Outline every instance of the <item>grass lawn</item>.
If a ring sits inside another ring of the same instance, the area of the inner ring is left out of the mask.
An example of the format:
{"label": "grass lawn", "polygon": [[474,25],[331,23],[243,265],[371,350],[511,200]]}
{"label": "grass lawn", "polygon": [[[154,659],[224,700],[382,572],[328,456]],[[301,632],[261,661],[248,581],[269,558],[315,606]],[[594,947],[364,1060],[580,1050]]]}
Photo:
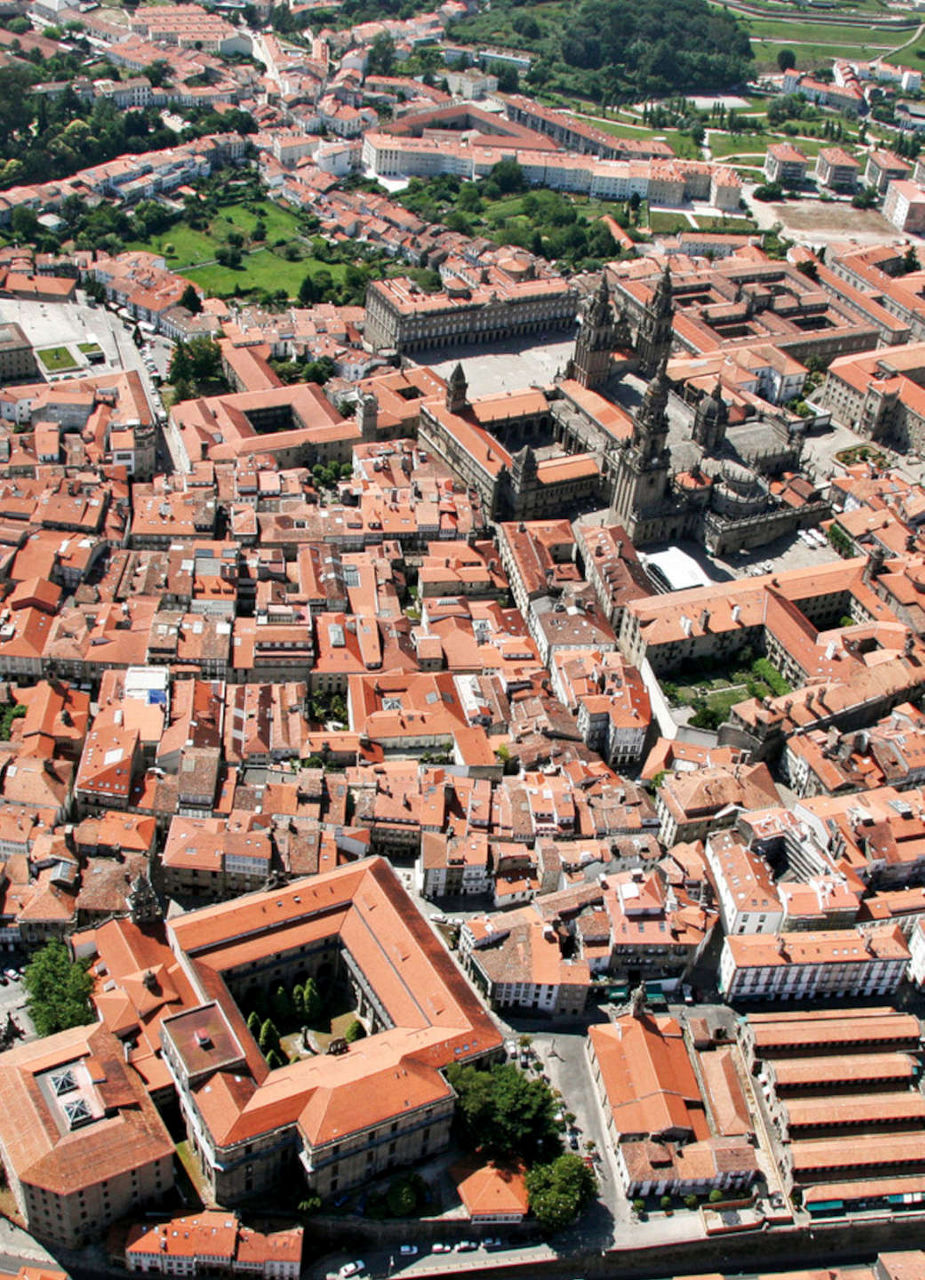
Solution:
{"label": "grass lawn", "polygon": [[96,342],[82,342],[77,344],[79,351],[85,355],[89,355],[101,352],[102,348]]}
{"label": "grass lawn", "polygon": [[182,221],[144,241],[133,242],[127,248],[144,250],[164,255],[168,269],[177,270],[214,261],[216,248],[226,243],[230,232],[238,231],[249,237],[259,218],[266,225],[266,244],[273,244],[277,239],[293,240],[300,234],[298,216],[266,199],[256,206],[259,212],[255,214],[240,204],[223,207],[212,220],[207,230],[195,230]]}
{"label": "grass lawn", "polygon": [[[829,67],[833,57],[864,61],[874,59],[893,46],[885,43],[848,44],[841,42],[831,44],[815,43],[790,45],[798,58],[798,65],[801,70],[808,70],[817,67]],[[755,61],[756,69],[777,67],[777,56],[785,44],[779,41],[775,43],[753,37],[751,43]],[[879,40],[879,33],[871,29],[867,31],[867,36]]]}
{"label": "grass lawn", "polygon": [[659,210],[650,210],[648,219],[650,229],[653,233],[670,234],[680,231],[693,230],[692,224],[685,214]]}
{"label": "grass lawn", "polygon": [[769,145],[782,139],[763,133],[745,133],[731,134],[710,129],[709,134],[709,144],[714,158],[718,160],[731,155],[763,155]]}
{"label": "grass lawn", "polygon": [[316,275],[322,271],[328,271],[336,282],[342,282],[347,264],[324,262],[314,258],[306,258],[297,262],[288,262],[266,249],[259,249],[244,255],[241,268],[233,269],[216,264],[183,270],[185,277],[200,285],[210,295],[224,297],[235,295],[236,287],[241,293],[256,289],[271,291],[285,289],[290,297],[295,297],[306,274]]}
{"label": "grass lawn", "polygon": [[68,348],[64,346],[57,346],[36,351],[36,355],[48,372],[55,373],[68,371],[78,368],[78,363]]}
{"label": "grass lawn", "polygon": [[705,216],[694,216],[700,230],[704,231],[735,234],[749,234],[757,230],[756,224],[749,219],[739,217]]}
{"label": "grass lawn", "polygon": [[898,65],[909,67],[920,71],[925,69],[925,33],[919,39],[906,48],[891,56],[890,61]]}
{"label": "grass lawn", "polygon": [[790,21],[782,19],[749,17],[745,21],[751,35],[756,39],[765,38],[796,42],[794,49],[799,59],[799,44],[863,45],[872,38],[888,47],[900,43],[911,35],[915,28],[914,22],[904,35],[899,31],[862,25],[836,24],[808,20]]}

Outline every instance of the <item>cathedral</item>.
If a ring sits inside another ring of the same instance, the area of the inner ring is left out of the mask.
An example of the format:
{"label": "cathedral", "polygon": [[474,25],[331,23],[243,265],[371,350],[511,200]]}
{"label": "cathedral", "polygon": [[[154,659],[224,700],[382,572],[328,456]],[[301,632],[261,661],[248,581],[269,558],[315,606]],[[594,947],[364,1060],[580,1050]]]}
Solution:
{"label": "cathedral", "polygon": [[718,555],[758,547],[801,528],[815,526],[831,512],[814,486],[799,470],[804,435],[784,413],[732,418],[720,381],[693,406],[675,392],[668,371],[674,336],[674,306],[670,268],[667,264],[635,329],[614,305],[604,273],[597,290],[584,301],[572,358],[552,388],[471,399],[462,365],[456,365],[442,398],[423,402],[419,435],[480,497],[491,519],[529,519],[576,515],[604,506],[638,546],[692,539]]}
{"label": "cathedral", "polygon": [[[780,415],[752,418],[733,425],[720,381],[693,407],[675,394],[667,371],[673,340],[674,309],[670,269],[667,264],[633,335],[625,317],[614,314],[606,279],[585,306],[568,376],[607,399],[627,401],[621,391],[641,375],[648,379],[642,397],[632,414],[632,433],[608,450],[602,472],[613,520],[623,526],[636,546],[690,539],[703,543],[713,555],[754,548],[802,528],[814,526],[830,512],[814,485],[799,472],[804,435]],[[632,345],[637,378],[616,379],[609,354]]]}

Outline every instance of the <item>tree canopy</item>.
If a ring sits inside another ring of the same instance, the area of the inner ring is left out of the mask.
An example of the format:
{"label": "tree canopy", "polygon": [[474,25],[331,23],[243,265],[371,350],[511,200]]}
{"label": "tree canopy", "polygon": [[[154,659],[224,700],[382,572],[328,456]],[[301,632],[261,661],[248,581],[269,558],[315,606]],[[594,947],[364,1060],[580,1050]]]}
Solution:
{"label": "tree canopy", "polygon": [[572,67],[600,71],[611,84],[612,96],[629,91],[648,95],[718,89],[744,81],[752,54],[747,31],[728,12],[709,6],[705,0],[590,0],[580,0],[563,31],[560,48],[563,61]]}
{"label": "tree canopy", "polygon": [[554,1118],[555,1101],[547,1085],[541,1080],[529,1078],[513,1063],[493,1066],[488,1072],[473,1066],[451,1066],[447,1078],[458,1094],[458,1115],[464,1141],[488,1154],[507,1157],[518,1155],[528,1161],[542,1157],[547,1159],[562,1150]]}
{"label": "tree canopy", "polygon": [[527,1173],[527,1186],[530,1210],[542,1226],[553,1232],[571,1224],[595,1195],[595,1176],[578,1155],[566,1152],[550,1163],[535,1166]]}
{"label": "tree canopy", "polygon": [[93,1021],[94,1016],[89,997],[93,985],[87,962],[73,962],[63,941],[52,940],[34,954],[26,968],[23,981],[27,994],[27,1009],[40,1037]]}

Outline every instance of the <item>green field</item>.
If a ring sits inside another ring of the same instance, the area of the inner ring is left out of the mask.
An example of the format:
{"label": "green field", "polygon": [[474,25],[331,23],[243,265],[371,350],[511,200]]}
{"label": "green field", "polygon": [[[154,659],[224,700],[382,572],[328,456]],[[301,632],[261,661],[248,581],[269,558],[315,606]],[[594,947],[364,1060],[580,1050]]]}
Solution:
{"label": "green field", "polygon": [[316,276],[323,271],[329,272],[335,283],[342,283],[346,270],[346,264],[325,262],[314,258],[307,258],[292,263],[265,249],[259,249],[244,255],[240,269],[234,269],[215,264],[185,269],[183,275],[202,287],[211,296],[225,297],[255,289],[270,291],[285,289],[290,297],[295,297],[306,274]]}
{"label": "green field", "polygon": [[648,220],[650,229],[653,233],[664,234],[672,234],[682,231],[694,230],[693,225],[685,214],[659,210],[649,211]]}
{"label": "green field", "polygon": [[782,139],[769,134],[741,133],[735,134],[723,133],[710,129],[708,141],[714,158],[720,160],[730,155],[741,156],[763,155],[769,145]]}
{"label": "green field", "polygon": [[757,225],[749,219],[742,217],[702,216],[696,216],[695,220],[700,230],[704,231],[734,234],[750,234],[758,230]]}
{"label": "green field", "polygon": [[925,33],[914,42],[914,43],[891,56],[890,61],[896,64],[921,71],[925,69]]}
{"label": "green field", "polygon": [[227,243],[229,233],[236,230],[249,238],[259,218],[264,222],[266,229],[266,244],[271,245],[279,240],[292,241],[300,235],[298,216],[268,200],[254,207],[259,211],[254,213],[240,204],[223,207],[210,223],[207,230],[195,230],[184,222],[180,222],[142,242],[135,242],[127,247],[131,249],[141,249],[164,255],[168,269],[177,270],[214,261],[216,249]]}
{"label": "green field", "polygon": [[78,368],[78,363],[68,348],[64,346],[58,346],[35,351],[37,357],[48,372],[55,373],[70,371]]}
{"label": "green field", "polygon": [[872,39],[886,47],[892,47],[910,37],[916,27],[897,31],[862,25],[836,24],[806,20],[792,21],[749,17],[746,24],[753,37],[788,41],[792,40],[799,44],[863,45]]}
{"label": "green field", "polygon": [[[346,268],[345,264],[327,263],[310,256],[291,262],[271,249],[299,243],[305,253],[310,253],[310,246],[301,231],[299,217],[294,213],[267,200],[250,208],[237,204],[223,207],[211,220],[205,230],[198,230],[181,221],[143,241],[135,241],[127,247],[162,254],[169,269],[178,271],[214,296],[229,296],[257,289],[269,291],[285,289],[291,298],[295,296],[304,277],[327,270],[336,283],[342,283]],[[215,262],[216,251],[227,244],[229,234],[236,231],[246,237],[241,267],[231,268]],[[259,219],[266,228],[265,239],[255,243],[250,239]]]}

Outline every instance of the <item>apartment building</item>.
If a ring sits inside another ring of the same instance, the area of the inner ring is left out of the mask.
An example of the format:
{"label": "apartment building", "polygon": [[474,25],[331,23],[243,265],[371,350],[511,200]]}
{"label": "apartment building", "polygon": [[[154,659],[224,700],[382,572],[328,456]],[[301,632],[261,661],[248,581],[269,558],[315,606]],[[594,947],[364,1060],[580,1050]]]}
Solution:
{"label": "apartment building", "polygon": [[851,194],[856,190],[861,165],[842,148],[822,148],[817,157],[815,175],[819,184],[835,192]]}
{"label": "apartment building", "polygon": [[764,165],[764,173],[767,181],[785,187],[794,187],[802,185],[806,179],[808,159],[794,144],[786,142],[772,144],[767,150]]}
{"label": "apartment building", "polygon": [[741,934],[725,938],[719,968],[720,990],[729,1001],[784,1001],[886,996],[893,997],[905,978],[911,953],[900,928],[895,925],[863,932],[859,930],[833,930],[822,933],[802,932],[767,936],[760,934]]}
{"label": "apartment building", "polygon": [[925,190],[917,182],[895,179],[890,181],[886,189],[883,207],[883,216],[899,231],[911,234],[921,234],[925,228]]}
{"label": "apartment building", "polygon": [[717,892],[725,934],[776,934],[782,926],[783,910],[779,894],[769,867],[763,857],[749,848],[740,834],[734,831],[711,832],[705,843],[705,854]]}
{"label": "apartment building", "polygon": [[912,166],[890,151],[883,148],[875,148],[868,155],[864,173],[864,180],[866,184],[875,188],[881,196],[886,194],[890,183],[906,180],[912,172]]}

